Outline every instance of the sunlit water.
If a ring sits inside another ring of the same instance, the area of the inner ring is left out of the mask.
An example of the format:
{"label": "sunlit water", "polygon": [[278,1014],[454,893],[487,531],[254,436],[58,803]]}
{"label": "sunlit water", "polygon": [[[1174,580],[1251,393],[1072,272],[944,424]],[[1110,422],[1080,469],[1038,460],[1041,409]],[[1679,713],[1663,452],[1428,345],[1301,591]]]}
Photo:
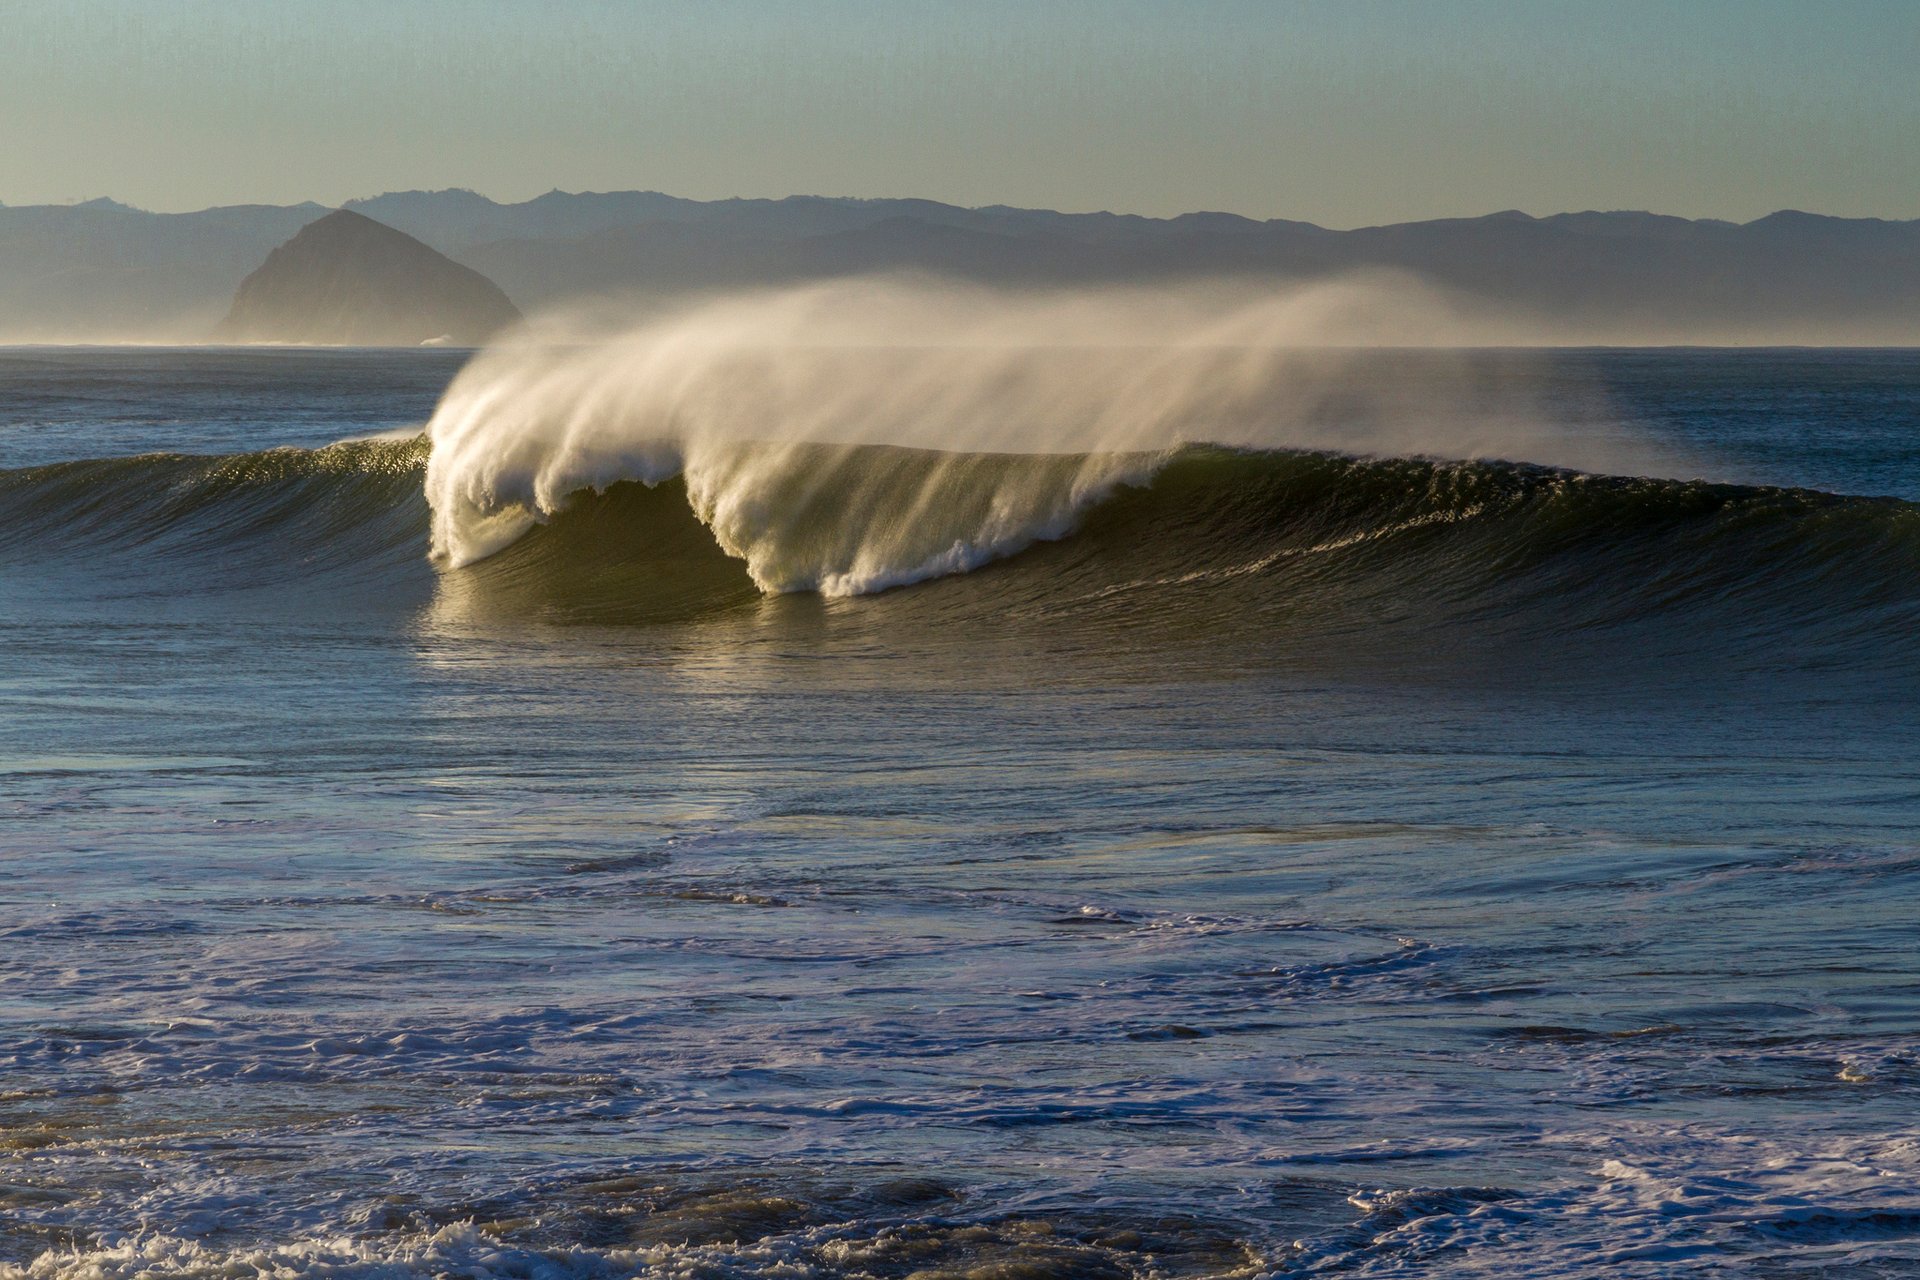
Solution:
{"label": "sunlit water", "polygon": [[[1258,571],[1197,570],[1174,607],[1074,612],[1041,583],[1085,583],[1075,535],[973,573],[852,600],[728,590],[684,610],[630,617],[631,565],[566,589],[428,565],[418,474],[395,462],[381,501],[322,513],[199,502],[172,471],[129,481],[165,492],[137,518],[91,474],[0,494],[0,1262],[39,1274],[767,1275],[1663,1275],[1855,1267],[1862,1276],[1920,1270],[1920,665],[1910,647],[1920,580],[1846,594],[1913,535],[1912,507],[1873,508],[1885,529],[1787,586],[1836,592],[1806,607],[1710,572],[1657,628],[1618,619],[1568,585],[1537,599],[1451,598],[1444,624],[1410,621],[1339,574],[1243,607],[1222,604]],[[453,354],[0,351],[0,468],[166,451],[229,455],[417,429],[463,357]],[[1531,360],[1549,396],[1603,393],[1615,428],[1669,445],[1711,479],[1920,500],[1920,355],[1909,353],[1570,353]]]}

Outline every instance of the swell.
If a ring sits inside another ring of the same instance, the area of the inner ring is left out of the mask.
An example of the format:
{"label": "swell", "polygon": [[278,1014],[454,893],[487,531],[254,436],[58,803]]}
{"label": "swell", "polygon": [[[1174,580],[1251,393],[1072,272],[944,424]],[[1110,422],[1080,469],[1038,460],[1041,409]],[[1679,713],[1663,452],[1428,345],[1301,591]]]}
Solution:
{"label": "swell", "polygon": [[424,439],[354,441],[314,450],[288,448],[221,456],[155,454],[77,461],[0,472],[0,565],[23,577],[43,569],[75,584],[90,579],[147,586],[151,593],[325,581],[377,585],[416,572],[427,514],[420,488],[427,450]]}
{"label": "swell", "polygon": [[1899,500],[1843,496],[1810,490],[1600,475],[1523,464],[1405,459],[1359,459],[1324,453],[1255,454],[1190,448],[1159,472],[1151,485],[1124,493],[1090,516],[1082,533],[1088,556],[1124,558],[1138,571],[1111,583],[1097,570],[1088,583],[1101,598],[1241,582],[1245,598],[1378,600],[1381,608],[1479,618],[1532,615],[1558,628],[1591,626],[1728,604],[1785,619],[1844,614],[1863,621],[1884,610],[1908,612],[1920,597],[1920,507]]}
{"label": "swell", "polygon": [[[573,494],[555,514],[485,561],[440,573],[438,589],[497,612],[602,622],[644,622],[730,612],[780,590],[852,595],[937,576],[915,591],[884,591],[862,606],[869,616],[965,627],[1099,623],[1143,636],[1304,635],[1431,650],[1501,638],[1548,646],[1574,638],[1658,636],[1666,651],[1805,667],[1903,655],[1920,620],[1920,508],[1907,502],[1789,489],[1605,476],[1528,465],[1192,447],[1161,455],[1067,456],[955,455],[895,447],[744,446],[727,474],[754,478],[731,498],[681,474]],[[288,581],[323,586],[335,597],[421,579],[431,515],[421,495],[428,446],[416,439],[209,458],[157,455],[0,472],[0,567],[60,566],[68,577],[117,572],[167,591]]]}

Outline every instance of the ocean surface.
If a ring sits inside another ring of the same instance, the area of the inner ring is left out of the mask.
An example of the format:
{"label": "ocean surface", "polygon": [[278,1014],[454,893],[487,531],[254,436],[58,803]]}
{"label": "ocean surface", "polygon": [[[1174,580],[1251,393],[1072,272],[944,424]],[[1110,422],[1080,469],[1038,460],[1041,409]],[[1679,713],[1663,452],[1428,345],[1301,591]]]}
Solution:
{"label": "ocean surface", "polygon": [[[1615,469],[1325,447],[1342,403],[1322,396],[1311,447],[1258,447],[1190,420],[1178,446],[1120,454],[970,453],[815,440],[661,454],[640,437],[551,435],[531,461],[489,431],[507,394],[462,352],[0,348],[0,1275],[44,1277],[943,1277],[1920,1275],[1920,351],[1495,351],[1452,356],[1524,395],[1561,444],[1654,463]],[[1435,354],[1376,352],[1342,366],[1354,386],[1413,388],[1393,409],[1416,429]]]}

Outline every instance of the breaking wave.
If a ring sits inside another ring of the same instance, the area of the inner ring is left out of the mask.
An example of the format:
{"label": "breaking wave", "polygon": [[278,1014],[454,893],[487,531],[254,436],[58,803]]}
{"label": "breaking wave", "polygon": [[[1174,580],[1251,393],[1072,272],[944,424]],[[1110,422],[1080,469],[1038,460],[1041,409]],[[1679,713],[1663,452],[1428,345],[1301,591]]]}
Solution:
{"label": "breaking wave", "polygon": [[[1325,636],[1590,636],[1656,628],[1679,650],[1708,655],[1737,651],[1787,667],[1901,653],[1920,618],[1920,508],[1908,502],[1789,489],[1609,476],[1532,465],[1191,446],[1151,454],[1081,455],[956,454],[894,447],[794,444],[713,450],[704,468],[575,491],[484,561],[439,570],[438,582],[551,617],[642,622],[736,609],[773,592],[879,596],[889,617],[933,607],[947,623],[1099,619],[1172,635],[1205,622]],[[274,584],[315,587],[330,601],[436,578],[423,559],[435,516],[421,496],[429,450],[417,439],[211,458],[159,455],[0,472],[0,562],[121,574],[144,591],[182,593]],[[933,578],[944,579],[903,594],[886,589]],[[728,489],[717,476],[750,477]]]}
{"label": "breaking wave", "polygon": [[924,280],[869,279],[727,296],[621,328],[549,316],[546,328],[480,353],[450,384],[426,429],[433,448],[425,479],[435,558],[458,569],[496,554],[570,506],[583,491],[679,478],[691,508],[764,591],[856,595],[970,569],[1061,535],[1120,486],[1141,484],[1189,442],[1204,440],[1251,450],[1316,449],[1360,454],[1512,457],[1599,469],[1637,469],[1630,448],[1536,411],[1508,358],[1458,351],[1368,353],[1323,344],[1376,336],[1381,323],[1436,325],[1439,303],[1409,282],[1349,281],[1279,292],[1220,286],[1015,293]]}

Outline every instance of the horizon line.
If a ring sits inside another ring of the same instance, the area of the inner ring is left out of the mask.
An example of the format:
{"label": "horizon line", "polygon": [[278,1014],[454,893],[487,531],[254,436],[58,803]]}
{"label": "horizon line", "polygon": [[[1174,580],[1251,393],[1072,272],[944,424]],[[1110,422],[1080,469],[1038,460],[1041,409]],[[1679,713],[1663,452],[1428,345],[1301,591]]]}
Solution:
{"label": "horizon line", "polygon": [[697,206],[745,203],[781,204],[790,201],[817,201],[839,204],[917,203],[973,213],[1009,212],[1058,214],[1067,217],[1109,217],[1167,224],[1189,218],[1226,218],[1256,226],[1291,225],[1338,233],[1448,222],[1469,222],[1501,219],[1541,221],[1587,216],[1637,216],[1701,225],[1747,227],[1786,215],[1840,222],[1904,225],[1920,222],[1920,216],[1909,218],[1826,214],[1795,207],[1782,207],[1745,221],[1715,217],[1695,217],[1631,208],[1563,210],[1539,215],[1515,207],[1474,214],[1450,215],[1339,227],[1286,217],[1258,218],[1222,210],[1196,209],[1164,216],[1110,210],[1066,210],[1001,203],[966,205],[917,196],[854,196],[796,192],[776,197],[734,195],[707,199],[674,195],[651,187],[568,191],[558,186],[522,201],[501,201],[469,187],[392,189],[331,204],[310,199],[291,203],[247,201],[180,210],[153,210],[106,195],[64,201],[14,204],[0,199],[0,211],[99,208],[162,217],[178,217],[240,209],[294,209],[309,207],[333,212],[395,196],[469,196],[498,209],[518,208],[552,197],[655,196]]}

